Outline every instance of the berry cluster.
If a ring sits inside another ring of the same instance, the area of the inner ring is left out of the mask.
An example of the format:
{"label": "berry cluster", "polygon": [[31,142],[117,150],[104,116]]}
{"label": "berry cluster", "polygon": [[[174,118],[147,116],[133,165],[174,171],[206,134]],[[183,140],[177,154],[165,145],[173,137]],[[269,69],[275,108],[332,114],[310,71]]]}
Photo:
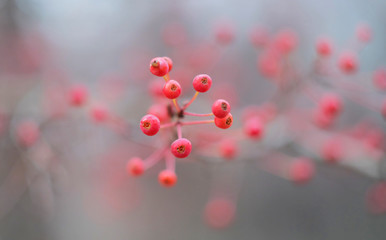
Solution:
{"label": "berry cluster", "polygon": [[[162,77],[165,81],[162,90],[163,95],[168,99],[172,100],[173,105],[169,107],[166,111],[159,105],[154,105],[151,109],[151,113],[144,116],[140,122],[140,128],[145,135],[152,136],[156,135],[159,131],[174,128],[178,138],[167,144],[164,148],[143,160],[137,157],[130,159],[127,164],[127,170],[131,175],[138,176],[155,164],[161,159],[164,158],[166,162],[166,169],[159,173],[159,181],[163,186],[170,187],[176,184],[177,178],[175,171],[175,158],[185,158],[190,155],[192,148],[192,144],[190,140],[182,136],[182,126],[213,123],[219,128],[224,129],[231,127],[233,120],[230,104],[226,100],[220,99],[216,100],[212,106],[212,113],[203,114],[188,112],[187,109],[194,101],[197,97],[199,93],[205,93],[211,88],[212,82],[212,78],[206,74],[200,74],[194,77],[193,82],[193,87],[196,92],[189,102],[181,106],[177,101],[180,96],[182,91],[180,83],[178,81],[170,79],[169,74],[173,67],[173,63],[171,59],[167,57],[156,57],[150,61],[150,71],[154,76]],[[214,119],[203,120],[199,121],[183,121],[185,115],[201,117],[209,117],[214,116]]]}

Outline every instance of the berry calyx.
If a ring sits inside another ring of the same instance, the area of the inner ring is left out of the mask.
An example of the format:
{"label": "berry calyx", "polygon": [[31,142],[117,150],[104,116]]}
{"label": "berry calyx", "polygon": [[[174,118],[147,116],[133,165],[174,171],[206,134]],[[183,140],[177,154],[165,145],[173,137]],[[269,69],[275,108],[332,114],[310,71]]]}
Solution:
{"label": "berry calyx", "polygon": [[165,187],[171,187],[175,185],[177,181],[177,176],[174,171],[168,170],[167,169],[160,172],[158,178],[160,184]]}
{"label": "berry calyx", "polygon": [[171,144],[171,151],[174,156],[178,158],[186,158],[190,153],[192,148],[191,143],[188,139],[184,138],[180,138],[176,140]]}
{"label": "berry calyx", "polygon": [[231,108],[229,103],[225,100],[221,99],[219,99],[215,101],[212,106],[212,113],[213,113],[215,117],[219,118],[223,118],[227,116],[230,112]]}
{"label": "berry calyx", "polygon": [[166,97],[170,99],[174,99],[179,97],[181,93],[181,87],[179,83],[177,81],[173,80],[168,80],[170,81],[166,82],[163,88],[163,92]]}
{"label": "berry calyx", "polygon": [[143,162],[142,159],[141,159],[137,157],[133,157],[127,162],[126,169],[129,174],[133,176],[139,176],[143,174],[145,170],[145,167]]}
{"label": "berry calyx", "polygon": [[169,71],[169,65],[167,61],[164,58],[160,57],[155,57],[157,58],[153,58],[150,62],[150,72],[155,75],[161,77],[165,76]]}
{"label": "berry calyx", "polygon": [[140,122],[140,127],[144,134],[149,135],[147,136],[152,136],[158,133],[158,132],[160,128],[160,121],[156,116],[149,114],[143,117]]}
{"label": "berry calyx", "polygon": [[202,92],[207,92],[210,88],[212,84],[212,80],[210,76],[206,74],[202,74],[195,76],[193,80],[193,86],[196,91],[199,92],[204,93]]}
{"label": "berry calyx", "polygon": [[227,129],[227,128],[231,127],[231,126],[233,122],[233,117],[231,113],[228,113],[228,115],[226,117],[222,118],[215,117],[214,122],[216,126],[223,129]]}

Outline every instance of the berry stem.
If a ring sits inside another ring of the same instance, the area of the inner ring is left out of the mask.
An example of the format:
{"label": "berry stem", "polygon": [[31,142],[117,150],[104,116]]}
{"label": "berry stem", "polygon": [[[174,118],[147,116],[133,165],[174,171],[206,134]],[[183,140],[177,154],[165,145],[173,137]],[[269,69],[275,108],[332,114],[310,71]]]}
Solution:
{"label": "berry stem", "polygon": [[188,106],[190,106],[194,101],[197,97],[199,93],[197,90],[195,94],[188,103],[184,106],[182,110],[184,110],[188,108]]}
{"label": "berry stem", "polygon": [[166,152],[167,148],[164,148],[164,149],[157,151],[156,151],[151,155],[144,160],[144,163],[145,169],[148,169],[155,165],[161,159],[165,152]]}
{"label": "berry stem", "polygon": [[175,172],[175,158],[172,154],[168,153],[170,154],[166,154],[166,160],[165,158],[166,164],[166,168],[171,171]]}
{"label": "berry stem", "polygon": [[175,122],[171,122],[169,123],[163,124],[159,127],[162,129],[170,127],[175,126],[176,123]]}
{"label": "berry stem", "polygon": [[188,112],[184,111],[184,115],[197,116],[204,117],[208,116],[212,116],[214,114],[212,113],[203,114]]}
{"label": "berry stem", "polygon": [[185,122],[181,122],[182,127],[183,126],[190,125],[205,124],[210,123],[214,123],[214,120],[204,120],[202,121],[197,121]]}
{"label": "berry stem", "polygon": [[167,74],[163,76],[163,77],[166,83],[167,82],[170,80],[169,73],[167,73]]}
{"label": "berry stem", "polygon": [[176,100],[177,99],[174,99],[172,100],[174,105],[176,108],[177,112],[180,112],[180,108]]}
{"label": "berry stem", "polygon": [[182,138],[182,132],[181,125],[179,122],[177,125],[177,134],[179,139]]}

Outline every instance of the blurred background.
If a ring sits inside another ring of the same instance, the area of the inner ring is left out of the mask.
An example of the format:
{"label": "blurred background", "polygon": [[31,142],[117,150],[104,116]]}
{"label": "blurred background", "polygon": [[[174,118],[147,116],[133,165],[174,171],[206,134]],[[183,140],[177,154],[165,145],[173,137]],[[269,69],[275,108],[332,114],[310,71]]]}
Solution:
{"label": "blurred background", "polygon": [[[386,4],[385,0],[257,0],[253,1],[187,0],[144,1],[128,0],[0,0],[0,239],[56,239],[60,240],[93,239],[309,239],[386,239],[386,187],[385,128],[386,104],[385,100],[386,74]],[[169,56],[174,62],[170,76],[181,83],[183,100],[189,100],[194,93],[191,82],[196,74],[207,73],[213,78],[212,90],[199,96],[191,108],[196,112],[210,112],[212,102],[221,97],[231,103],[234,123],[229,132],[211,126],[186,128],[184,135],[192,137],[193,152],[186,160],[177,160],[178,184],[169,190],[159,185],[157,175],[165,166],[162,161],[137,179],[126,172],[126,162],[134,156],[147,157],[163,143],[161,138],[144,136],[138,127],[141,118],[152,105],[166,102],[155,95],[164,82],[149,72],[149,61],[155,56]],[[266,133],[263,140],[237,139],[237,155],[225,160],[220,151],[222,141],[243,132],[243,117],[251,105],[260,109],[273,104],[274,117],[265,123]],[[318,105],[313,94],[304,93],[302,85],[316,92],[318,100],[326,91],[340,96],[344,105],[341,116],[330,126],[330,120],[322,119],[313,126],[312,112]],[[281,36],[289,50],[280,54],[280,73],[275,76],[275,63],[266,63],[264,59]],[[339,56],[346,51],[355,52],[359,65],[353,74],[341,73]],[[332,41],[332,54],[327,60],[318,56],[315,45],[320,37],[326,37]],[[310,159],[310,167],[300,167],[300,182],[292,178],[292,164],[300,157]],[[198,130],[218,136],[209,150],[198,146],[203,137],[197,135]],[[319,149],[327,143],[331,146],[327,154]]]}

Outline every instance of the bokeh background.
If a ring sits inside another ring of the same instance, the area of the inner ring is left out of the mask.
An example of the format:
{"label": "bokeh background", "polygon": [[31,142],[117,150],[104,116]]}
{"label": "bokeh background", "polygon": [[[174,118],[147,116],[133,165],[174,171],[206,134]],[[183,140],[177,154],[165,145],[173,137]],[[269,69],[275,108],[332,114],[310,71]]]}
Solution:
{"label": "bokeh background", "polygon": [[[147,157],[158,143],[156,138],[144,137],[136,125],[154,100],[148,93],[149,84],[155,79],[148,71],[149,60],[156,56],[170,56],[174,62],[174,73],[181,81],[186,99],[193,94],[190,81],[198,73],[205,72],[213,76],[213,89],[192,106],[198,112],[210,111],[211,100],[222,97],[230,100],[233,108],[236,128],[240,126],[236,118],[245,106],[263,103],[272,96],[276,86],[257,72],[256,61],[259,51],[250,44],[249,33],[254,26],[263,26],[271,33],[290,28],[298,34],[298,46],[292,57],[297,70],[307,72],[316,56],[314,42],[321,36],[331,37],[337,52],[345,49],[353,38],[358,24],[365,23],[371,27],[373,35],[371,42],[359,53],[361,73],[369,73],[386,64],[386,0],[257,0],[253,1],[189,0],[146,1],[118,0],[0,0],[0,239],[73,239],[265,239],[386,239],[386,215],[369,212],[366,198],[369,188],[386,176],[383,166],[385,146],[378,162],[369,167],[365,164],[351,168],[317,162],[315,176],[309,183],[300,186],[259,168],[259,149],[252,144],[245,144],[236,162],[225,162],[195,154],[188,160],[177,163],[178,183],[173,189],[165,189],[157,183],[157,174],[164,167],[161,163],[137,179],[127,175],[125,166],[128,159],[136,155]],[[73,84],[88,86],[91,104],[104,104],[126,123],[117,130],[90,122],[86,109],[70,109],[66,104],[66,90]],[[237,209],[232,223],[225,229],[214,229],[207,225],[203,215],[208,199],[217,194],[224,195],[232,200]],[[29,148],[21,147],[17,142],[17,126],[25,120],[38,122],[43,144]],[[351,102],[347,104],[348,113],[342,117],[339,126],[343,127],[367,116],[380,126],[379,134],[385,134],[386,124],[380,115]],[[215,36],[215,27],[225,23],[234,30],[234,40],[228,45],[217,44]],[[368,93],[365,98],[377,101],[385,94]],[[284,151],[289,154],[307,151],[285,147]],[[272,141],[287,142],[292,139],[277,135]],[[372,83],[364,76],[362,80],[366,86]]]}

